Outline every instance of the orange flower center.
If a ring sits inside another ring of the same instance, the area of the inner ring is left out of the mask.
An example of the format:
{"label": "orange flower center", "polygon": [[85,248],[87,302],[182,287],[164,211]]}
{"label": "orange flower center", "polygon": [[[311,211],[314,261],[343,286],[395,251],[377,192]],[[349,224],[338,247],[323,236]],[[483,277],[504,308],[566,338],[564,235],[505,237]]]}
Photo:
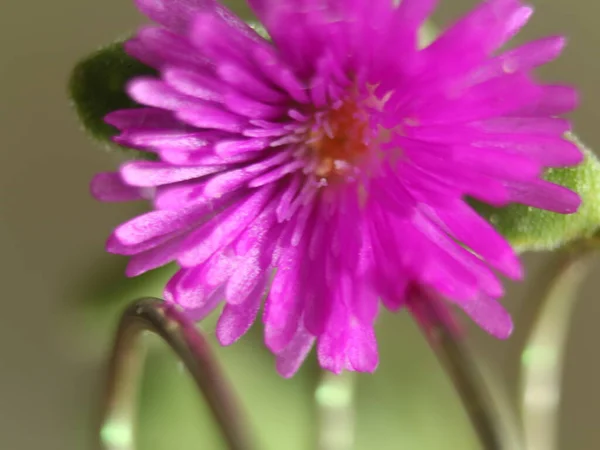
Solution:
{"label": "orange flower center", "polygon": [[328,179],[338,175],[345,175],[361,157],[365,155],[368,149],[367,139],[369,130],[369,125],[360,107],[353,101],[347,101],[337,109],[333,109],[322,118],[323,123],[311,132],[309,141],[317,159],[315,174],[320,178]]}

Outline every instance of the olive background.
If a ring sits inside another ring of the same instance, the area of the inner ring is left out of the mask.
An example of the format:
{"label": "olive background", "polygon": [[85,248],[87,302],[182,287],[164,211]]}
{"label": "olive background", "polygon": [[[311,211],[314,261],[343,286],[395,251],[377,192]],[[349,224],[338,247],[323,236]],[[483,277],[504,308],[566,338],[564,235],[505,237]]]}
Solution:
{"label": "olive background", "polygon": [[[2,308],[0,312],[0,450],[92,450],[107,353],[119,312],[129,300],[144,295],[158,295],[170,268],[131,281],[121,275],[126,260],[103,253],[104,241],[111,228],[140,210],[138,205],[101,205],[90,198],[87,184],[94,173],[114,167],[118,159],[101,151],[81,132],[66,95],[67,75],[76,61],[98,47],[128,34],[146,20],[135,10],[132,0],[60,0],[31,2],[4,0],[0,9],[0,245],[2,268]],[[358,375],[358,415],[356,449],[478,449],[477,443],[452,388],[407,314],[383,314],[378,328],[382,361],[376,375]],[[275,374],[271,357],[262,347],[258,328],[240,343],[230,348],[216,350],[245,405],[264,449],[310,449],[315,435],[313,392],[318,374],[313,360],[293,380],[282,380]],[[598,44],[600,33],[597,20],[600,4],[591,0],[534,0],[538,12],[518,40],[556,33],[566,33],[571,41],[563,58],[540,71],[544,78],[576,84],[582,92],[582,105],[573,115],[578,135],[593,149],[600,149],[600,130],[596,105],[600,103]],[[201,401],[178,363],[158,343],[150,342],[151,352],[142,389],[140,424],[140,450],[222,449]],[[596,384],[600,376],[600,361],[597,348],[600,305],[596,300],[599,284],[594,276],[587,284],[575,313],[564,384],[564,402],[560,424],[561,450],[592,450],[600,448],[600,394]],[[502,343],[469,326],[473,341],[493,373],[515,389],[518,361],[515,351],[523,340],[523,325],[531,313],[528,300],[545,280],[545,267],[552,254],[525,255],[529,275],[525,283],[509,285],[506,303],[515,316],[517,330],[511,339]],[[443,25],[476,3],[471,0],[445,0],[435,15],[436,24]],[[241,1],[228,1],[240,11],[247,11]],[[211,325],[205,327],[212,340]]]}

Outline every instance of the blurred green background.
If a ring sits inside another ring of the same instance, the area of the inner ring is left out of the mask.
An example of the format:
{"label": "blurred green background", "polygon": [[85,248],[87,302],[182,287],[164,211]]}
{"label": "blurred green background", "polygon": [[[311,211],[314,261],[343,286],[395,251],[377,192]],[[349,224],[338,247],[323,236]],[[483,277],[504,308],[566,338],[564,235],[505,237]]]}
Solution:
{"label": "blurred green background", "polygon": [[[114,167],[116,160],[96,148],[80,131],[65,94],[69,71],[77,59],[145,22],[129,0],[55,0],[51,2],[4,1],[0,10],[1,159],[0,237],[2,250],[4,303],[0,323],[0,450],[92,450],[107,353],[119,313],[129,300],[144,295],[158,295],[169,269],[130,281],[121,277],[125,259],[104,254],[103,243],[111,228],[136,212],[133,205],[101,205],[89,198],[87,185],[93,173]],[[380,322],[381,364],[376,374],[358,376],[357,449],[478,449],[473,434],[448,381],[408,316],[384,314]],[[293,380],[281,380],[275,373],[271,356],[262,348],[259,329],[255,329],[239,345],[216,350],[252,418],[264,449],[311,449],[315,433],[313,395],[317,379],[314,361],[306,365]],[[139,448],[143,450],[221,449],[205,410],[181,367],[158,342],[149,342],[152,349],[143,385]],[[545,77],[579,85],[584,103],[574,115],[577,132],[592,149],[600,147],[600,134],[595,106],[600,102],[600,67],[596,43],[600,37],[596,19],[600,6],[591,0],[533,0],[538,12],[520,40],[551,33],[567,33],[571,41],[565,56],[542,72]],[[600,448],[600,395],[595,385],[600,376],[600,362],[597,355],[599,305],[595,300],[600,283],[590,279],[576,312],[575,325],[569,344],[560,431],[562,450],[592,450]],[[526,301],[544,279],[548,254],[526,255],[529,277],[526,283],[510,286],[506,302],[515,315],[517,330],[512,339],[501,343],[472,328],[472,338],[493,372],[505,378],[514,390],[518,363],[515,353],[524,336],[518,324],[526,322],[531,312]],[[471,0],[445,0],[434,18],[441,25],[476,3]],[[210,323],[205,329],[212,339]]]}

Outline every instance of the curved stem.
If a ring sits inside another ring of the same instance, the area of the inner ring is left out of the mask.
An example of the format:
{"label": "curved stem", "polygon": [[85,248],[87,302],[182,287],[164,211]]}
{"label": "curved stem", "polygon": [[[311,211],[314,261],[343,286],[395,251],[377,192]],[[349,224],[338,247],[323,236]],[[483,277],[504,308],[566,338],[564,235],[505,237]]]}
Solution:
{"label": "curved stem", "polygon": [[536,312],[521,354],[521,378],[520,401],[524,425],[525,437],[528,450],[553,450],[558,448],[558,415],[560,403],[560,396],[566,344],[571,324],[572,313],[577,303],[577,294],[585,278],[592,266],[594,245],[592,241],[592,245],[585,244],[563,253],[561,259],[543,275],[549,282],[536,308]]}
{"label": "curved stem", "polygon": [[493,383],[493,378],[481,375],[472,351],[463,341],[457,332],[448,307],[439,299],[430,296],[411,303],[410,309],[428,340],[431,347],[451,378],[482,446],[486,450],[522,450],[523,446],[518,416],[506,401],[507,396],[500,392],[500,386]]}
{"label": "curved stem", "polygon": [[118,330],[110,363],[105,401],[100,431],[100,445],[103,450],[131,450],[135,448],[134,427],[139,379],[145,354],[139,338],[146,332],[151,332],[161,337],[178,356],[187,368],[208,404],[227,444],[231,450],[250,450],[254,447],[245,422],[230,387],[210,352],[209,345],[191,322],[173,306],[156,299],[149,298],[136,301],[124,312]]}
{"label": "curved stem", "polygon": [[355,399],[356,373],[348,372],[338,375],[323,370],[315,394],[315,398],[317,406],[318,423],[317,450],[350,450],[354,447],[355,435],[354,431],[355,415]]}

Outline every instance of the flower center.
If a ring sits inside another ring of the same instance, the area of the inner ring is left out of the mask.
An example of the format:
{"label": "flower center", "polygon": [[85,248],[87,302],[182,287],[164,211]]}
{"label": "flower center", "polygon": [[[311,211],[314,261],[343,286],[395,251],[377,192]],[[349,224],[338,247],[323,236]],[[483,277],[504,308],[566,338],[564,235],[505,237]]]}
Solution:
{"label": "flower center", "polygon": [[315,173],[318,178],[328,180],[336,176],[345,175],[352,171],[358,161],[367,153],[369,146],[369,127],[368,118],[364,110],[354,101],[346,101],[339,108],[316,114],[314,124],[309,136],[309,145],[314,152],[315,162]]}

